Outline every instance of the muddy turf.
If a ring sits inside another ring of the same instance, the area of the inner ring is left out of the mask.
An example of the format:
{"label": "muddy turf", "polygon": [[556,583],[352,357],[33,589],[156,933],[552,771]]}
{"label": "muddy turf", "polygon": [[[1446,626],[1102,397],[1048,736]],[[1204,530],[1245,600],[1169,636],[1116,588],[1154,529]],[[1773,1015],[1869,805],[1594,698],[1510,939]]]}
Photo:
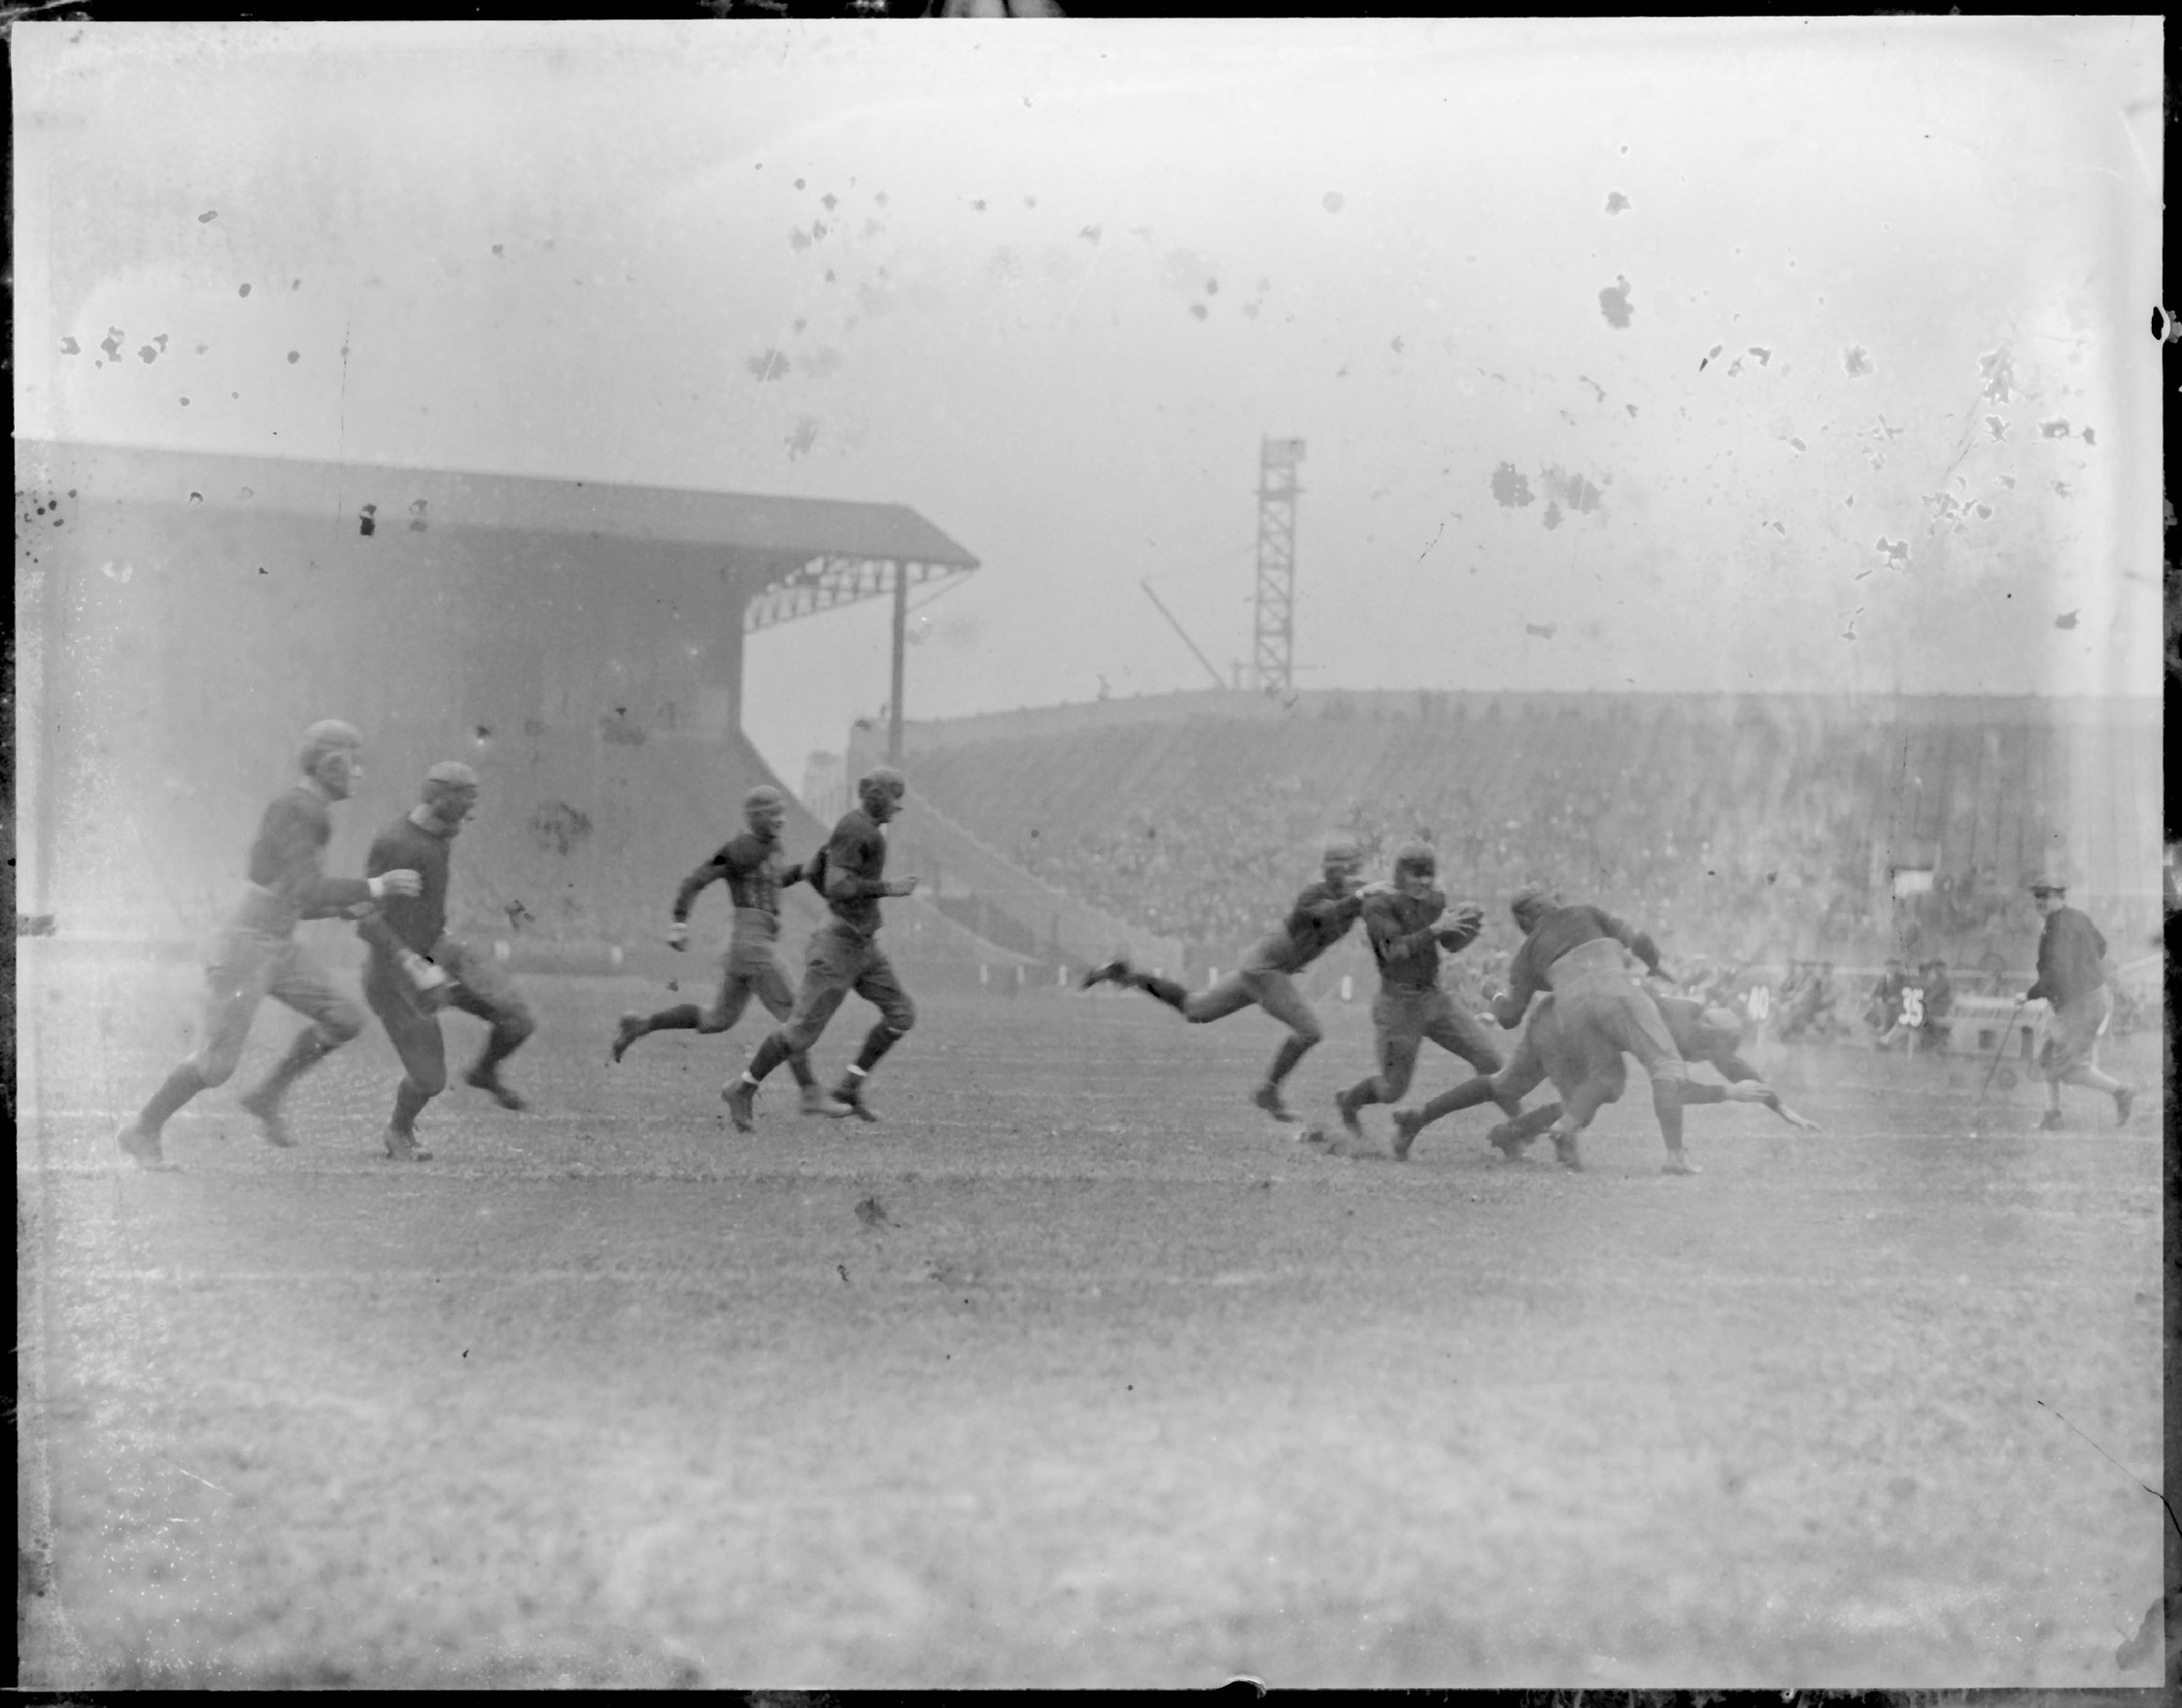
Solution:
{"label": "muddy turf", "polygon": [[[40,958],[20,966],[18,1639],[23,1686],[1200,1686],[1246,1674],[1275,1685],[2156,1686],[2161,1676],[2161,1226],[2158,1094],[2118,1133],[2106,1100],[2072,1091],[2067,1133],[2038,1133],[2042,1086],[1994,1087],[1970,1138],[1980,1065],[1760,1045],[1759,1065],[1824,1134],[1797,1135],[1754,1106],[1689,1111],[1696,1179],[1665,1179],[1642,1081],[1591,1130],[1584,1176],[1488,1151],[1489,1108],[1429,1130],[1407,1165],[1341,1157],[1292,1141],[1245,1101],[1278,1034],[1256,1013],[1195,1029],[1132,993],[1001,1000],[921,991],[922,1025],[870,1082],[880,1126],[801,1118],[785,1071],[767,1086],[754,1137],[732,1132],[717,1092],[762,1034],[654,1036],[607,1066],[614,1014],[670,999],[642,979],[528,979],[541,1030],[508,1073],[534,1108],[510,1115],[459,1084],[425,1115],[429,1165],[389,1163],[377,1140],[397,1070],[376,1029],[304,1082],[290,1104],[299,1149],[272,1151],[233,1105],[295,1025],[268,1008],[238,1076],[169,1125],[170,1175],[122,1165],[111,1134],[188,1044],[188,968]],[[1291,1081],[1290,1103],[1317,1122],[1370,1060],[1363,1006],[1323,1005],[1330,1036]],[[836,1072],[869,1019],[853,1000],[816,1053]],[[1428,1051],[1413,1099],[1460,1074]],[[2157,1042],[2115,1053],[2156,1086]],[[466,1061],[481,1028],[451,1017],[451,1061]]]}

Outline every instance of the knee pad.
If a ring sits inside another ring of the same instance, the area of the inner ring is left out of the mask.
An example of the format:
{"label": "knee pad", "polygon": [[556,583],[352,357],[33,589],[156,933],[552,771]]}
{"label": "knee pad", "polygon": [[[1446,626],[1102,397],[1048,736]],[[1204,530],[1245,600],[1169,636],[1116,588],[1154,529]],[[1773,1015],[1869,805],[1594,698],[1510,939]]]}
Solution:
{"label": "knee pad", "polygon": [[518,1008],[507,1013],[502,1020],[502,1028],[510,1041],[519,1043],[533,1034],[537,1024],[528,1009]]}
{"label": "knee pad", "polygon": [[882,1016],[882,1025],[897,1037],[904,1035],[913,1029],[916,1022],[916,1014],[913,1005],[904,1001],[897,1010]]}
{"label": "knee pad", "polygon": [[1306,1026],[1293,1029],[1292,1035],[1299,1046],[1303,1048],[1313,1047],[1323,1042],[1324,1035],[1322,1027],[1313,1022]]}
{"label": "knee pad", "polygon": [[191,1065],[204,1089],[214,1089],[225,1083],[232,1076],[238,1060],[210,1060],[198,1056]]}
{"label": "knee pad", "polygon": [[329,1012],[318,1020],[317,1029],[328,1048],[336,1048],[354,1040],[361,1034],[365,1027],[364,1016],[353,1008],[346,1008]]}

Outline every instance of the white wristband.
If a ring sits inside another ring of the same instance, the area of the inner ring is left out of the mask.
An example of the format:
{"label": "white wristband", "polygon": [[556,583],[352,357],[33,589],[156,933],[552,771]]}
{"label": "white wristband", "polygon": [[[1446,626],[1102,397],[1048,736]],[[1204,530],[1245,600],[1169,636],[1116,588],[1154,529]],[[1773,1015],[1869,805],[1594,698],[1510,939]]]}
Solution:
{"label": "white wristband", "polygon": [[383,875],[376,875],[367,879],[367,887],[372,900],[382,899],[386,893],[385,879]]}

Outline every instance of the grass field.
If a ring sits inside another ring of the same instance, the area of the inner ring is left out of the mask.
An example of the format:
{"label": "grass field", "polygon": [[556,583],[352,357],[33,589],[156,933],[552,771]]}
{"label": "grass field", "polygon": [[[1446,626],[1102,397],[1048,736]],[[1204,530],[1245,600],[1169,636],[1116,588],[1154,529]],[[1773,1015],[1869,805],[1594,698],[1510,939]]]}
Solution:
{"label": "grass field", "polygon": [[[44,960],[28,942],[20,965],[18,1642],[24,1686],[1210,1686],[1245,1673],[1277,1685],[2156,1686],[2162,1678],[2162,1310],[2159,1100],[2118,1133],[2104,1099],[2070,1093],[2071,1131],[2036,1132],[2042,1087],[1995,1091],[1972,1140],[1975,1071],[1813,1047],[1765,1064],[1824,1135],[1796,1135],[1755,1107],[1690,1112],[1697,1179],[1665,1179],[1642,1084],[1592,1130],[1585,1176],[1494,1158],[1478,1113],[1434,1128],[1408,1166],[1341,1159],[1287,1141],[1244,1100],[1277,1035],[1259,1014],[1194,1029],[1134,995],[925,998],[923,1024],[872,1080],[882,1126],[801,1119],[782,1073],[750,1138],[728,1129],[717,1089],[760,1035],[653,1037],[608,1068],[612,1014],[665,996],[640,980],[529,980],[542,1027],[509,1074],[535,1108],[514,1116],[460,1089],[426,1112],[432,1164],[398,1168],[376,1143],[397,1071],[376,1031],[303,1083],[294,1100],[300,1149],[269,1150],[232,1105],[294,1025],[269,1008],[239,1076],[169,1126],[173,1175],[119,1167],[110,1134],[185,1047],[193,974],[149,963]],[[1362,1008],[1337,1010],[1293,1092],[1315,1115],[1369,1061]],[[837,1067],[868,1021],[853,1002],[818,1054]],[[460,1060],[480,1029],[450,1018]],[[2151,1039],[2131,1065],[2158,1082]],[[1428,1058],[1423,1091],[1458,1070]]]}

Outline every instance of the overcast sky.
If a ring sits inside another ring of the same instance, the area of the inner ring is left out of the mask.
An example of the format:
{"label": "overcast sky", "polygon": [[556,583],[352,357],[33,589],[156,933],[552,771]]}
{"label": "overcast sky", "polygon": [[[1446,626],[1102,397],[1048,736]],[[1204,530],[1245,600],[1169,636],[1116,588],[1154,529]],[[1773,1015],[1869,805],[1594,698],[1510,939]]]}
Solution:
{"label": "overcast sky", "polygon": [[[1819,22],[1491,24],[1419,22],[181,26],[15,24],[17,433],[910,503],[985,563],[919,618],[907,701],[920,717],[1198,686],[1205,673],[1137,585],[1145,577],[1220,667],[1248,657],[1260,436],[1303,438],[1296,654],[1301,686],[2158,692],[2161,625],[2158,295],[2161,193],[2160,21],[1892,19]],[[787,778],[887,697],[887,609],[878,603],[767,632],[752,641],[745,721]]]}

